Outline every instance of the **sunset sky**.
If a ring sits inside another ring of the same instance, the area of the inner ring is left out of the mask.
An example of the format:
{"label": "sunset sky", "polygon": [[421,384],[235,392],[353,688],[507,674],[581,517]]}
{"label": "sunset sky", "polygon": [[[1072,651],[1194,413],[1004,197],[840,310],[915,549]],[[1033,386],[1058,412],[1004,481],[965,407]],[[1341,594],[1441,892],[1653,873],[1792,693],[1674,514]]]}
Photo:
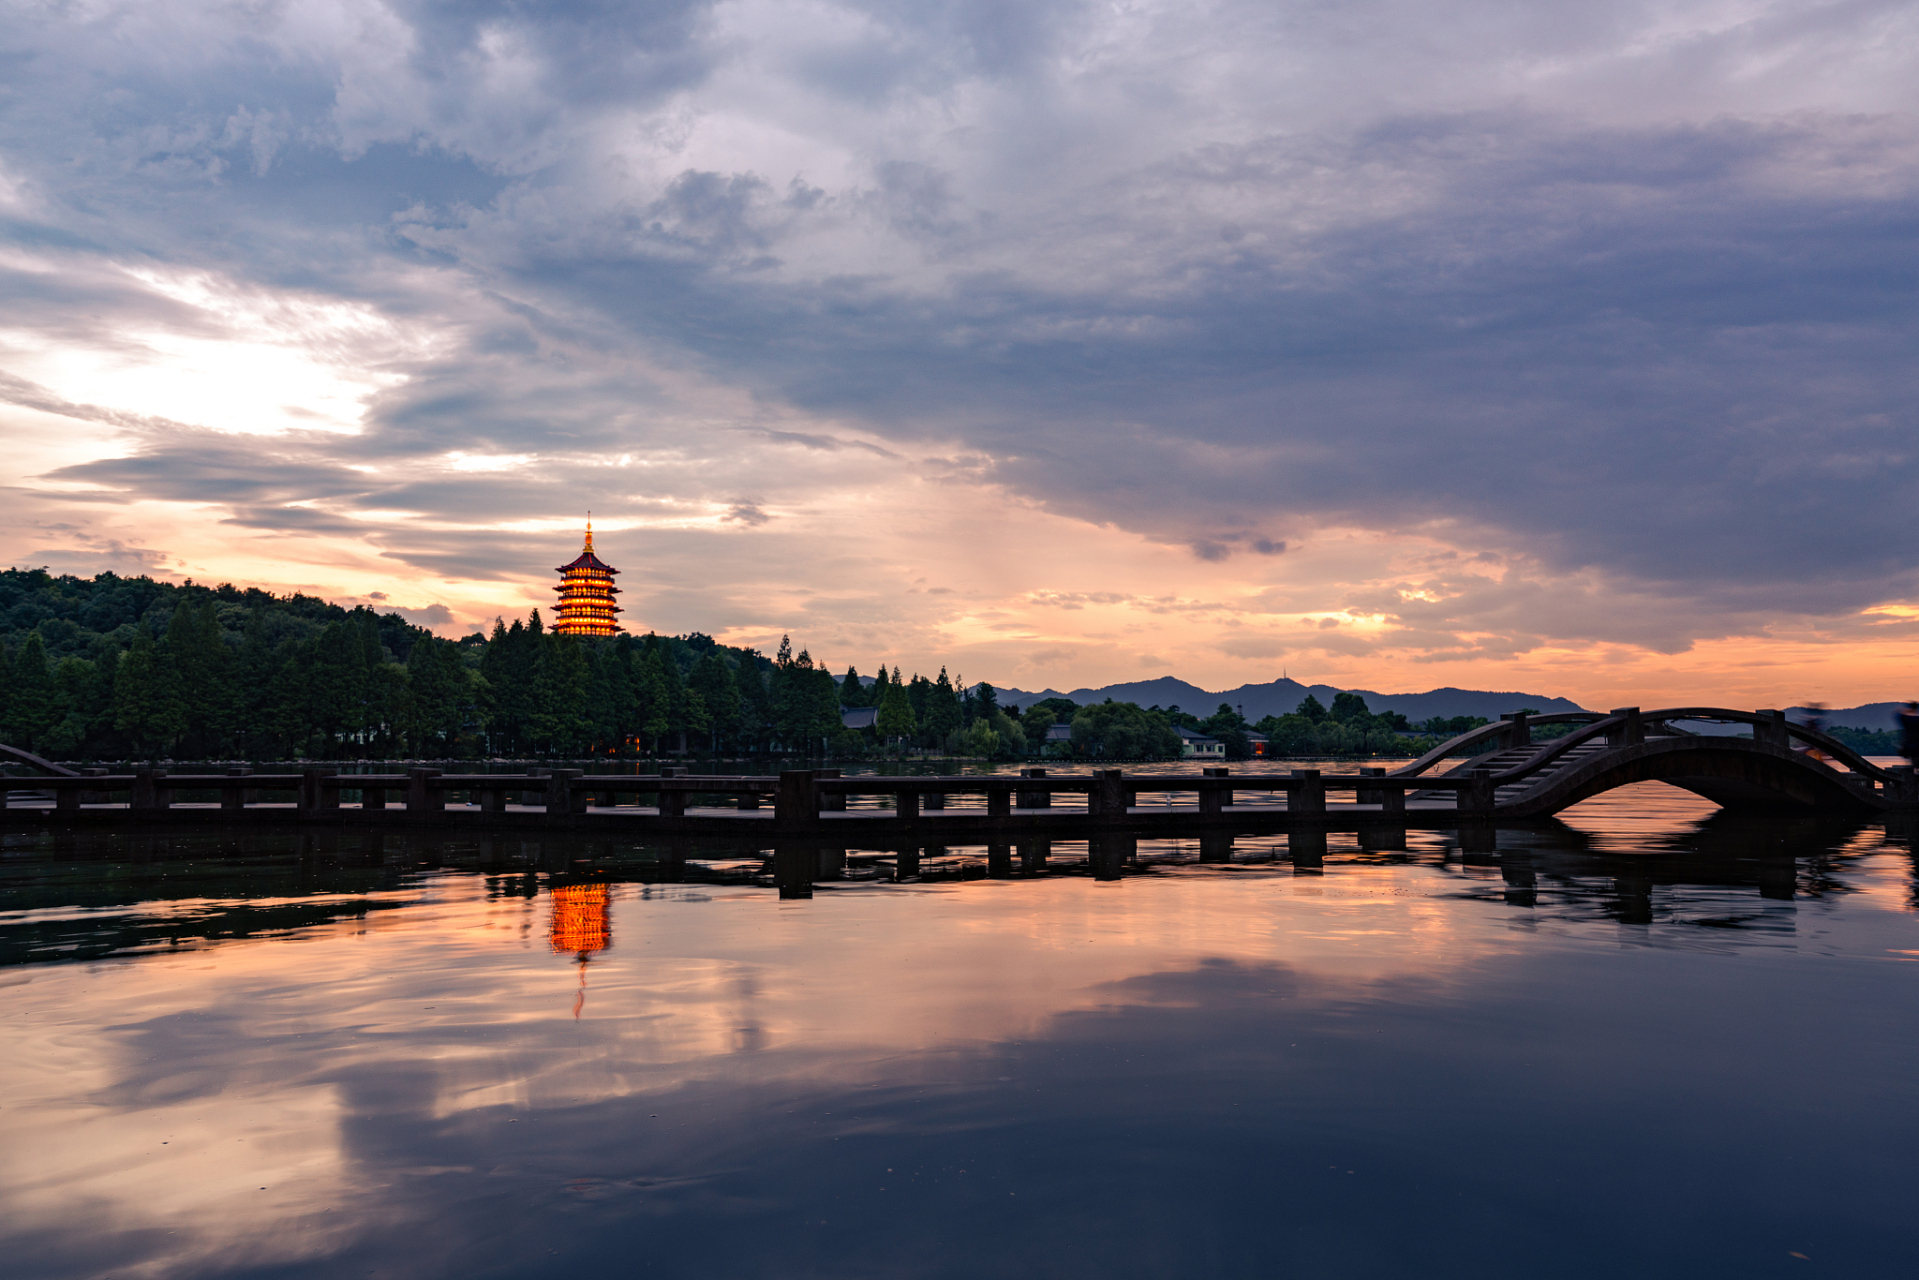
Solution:
{"label": "sunset sky", "polygon": [[266,4],[0,0],[0,436],[6,443],[0,562],[258,585],[397,609],[449,636],[549,602],[590,508],[602,557],[620,569],[627,625],[772,647],[784,631],[836,668],[890,662],[1035,690],[1176,675],[1213,689],[1279,676],[1402,692],[1449,684],[1561,694],[1591,705],[1852,703],[1919,694],[1919,8],[1898,2],[1435,3],[1054,3],[1044,0],[572,4],[303,0]]}

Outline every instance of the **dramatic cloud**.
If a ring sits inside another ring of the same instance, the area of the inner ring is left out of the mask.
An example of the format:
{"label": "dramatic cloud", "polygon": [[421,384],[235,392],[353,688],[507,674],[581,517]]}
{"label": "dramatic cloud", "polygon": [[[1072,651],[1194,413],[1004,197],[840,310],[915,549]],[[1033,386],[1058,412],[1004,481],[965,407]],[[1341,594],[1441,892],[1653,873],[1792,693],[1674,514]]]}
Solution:
{"label": "dramatic cloud", "polygon": [[1919,585],[1919,324],[1919,17],[1897,3],[1328,4],[844,3],[469,4],[312,0],[248,7],[160,3],[5,6],[0,146],[0,427],[17,446],[8,556],[73,568],[137,562],[393,601],[449,627],[539,602],[587,507],[626,582],[636,623],[762,642],[790,627],[837,660],[966,658],[974,678],[1095,683],[1159,662],[1230,686],[1288,659],[1382,685],[1500,665],[1596,690],[1647,682],[1877,681],[1912,658]]}

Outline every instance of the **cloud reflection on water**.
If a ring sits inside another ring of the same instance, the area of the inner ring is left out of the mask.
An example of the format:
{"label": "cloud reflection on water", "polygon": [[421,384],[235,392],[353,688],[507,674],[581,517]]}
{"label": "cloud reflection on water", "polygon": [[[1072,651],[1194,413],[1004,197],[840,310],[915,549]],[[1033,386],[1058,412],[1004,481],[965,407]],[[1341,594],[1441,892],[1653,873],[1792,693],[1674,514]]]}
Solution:
{"label": "cloud reflection on water", "polygon": [[[1701,1259],[1676,1214],[1651,1199],[1686,1178],[1730,1178],[1748,1227],[1789,1188],[1812,1219],[1828,1209],[1791,1175],[1755,1188],[1750,1171],[1844,1133],[1850,1163],[1892,1184],[1900,1032],[1859,1039],[1849,1020],[1890,993],[1878,959],[1913,942],[1908,860],[1866,831],[1843,840],[1844,859],[1815,870],[1801,836],[1786,899],[1735,857],[1612,857],[1568,831],[1502,833],[1500,851],[1472,856],[1425,832],[1407,853],[1369,853],[1336,839],[1322,876],[1274,863],[1169,867],[1109,884],[1078,876],[845,889],[790,903],[756,886],[593,882],[609,908],[583,1017],[572,1018],[578,948],[554,949],[552,875],[415,870],[391,841],[382,874],[405,882],[405,905],[177,953],[13,967],[0,1069],[12,1134],[0,1161],[14,1255],[35,1258],[36,1273],[342,1274],[363,1264],[420,1273],[526,1274],[623,1258],[639,1239],[660,1272],[979,1274],[1004,1264],[1120,1274],[1249,1273],[1344,1243],[1345,1275],[1410,1264],[1403,1246],[1360,1229],[1388,1206],[1411,1233],[1462,1230],[1438,1185],[1499,1196],[1506,1243],[1474,1246],[1489,1275],[1539,1243],[1551,1185],[1630,1201],[1674,1259]],[[1823,1052],[1856,1100],[1816,1124],[1782,1085]],[[1723,898],[1780,912],[1785,932],[1686,928],[1699,903]],[[1607,904],[1634,865],[1670,909],[1637,926]],[[1761,1101],[1785,1128],[1768,1147],[1712,1116]],[[1608,1118],[1632,1111],[1691,1137],[1675,1146]],[[1678,822],[1665,843],[1733,839],[1715,827]],[[200,895],[176,904],[185,933],[209,918]],[[1275,1199],[1292,1207],[1282,1235],[1257,1229]],[[1666,1073],[1656,1094],[1642,1084],[1651,1062]],[[1884,1243],[1873,1220],[1853,1246]],[[1587,1153],[1563,1167],[1562,1139]]]}

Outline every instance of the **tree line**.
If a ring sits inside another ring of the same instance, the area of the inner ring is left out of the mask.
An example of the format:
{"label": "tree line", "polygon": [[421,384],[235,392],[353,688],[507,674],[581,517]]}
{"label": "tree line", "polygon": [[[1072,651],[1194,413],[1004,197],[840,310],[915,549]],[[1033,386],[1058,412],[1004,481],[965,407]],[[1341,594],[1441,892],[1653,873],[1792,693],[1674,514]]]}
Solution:
{"label": "tree line", "polygon": [[[791,755],[861,758],[913,751],[1003,760],[1054,757],[1124,760],[1179,757],[1180,727],[1221,739],[1229,759],[1253,755],[1249,731],[1269,735],[1272,755],[1402,753],[1421,748],[1401,715],[1371,713],[1358,695],[1340,693],[1329,710],[1309,696],[1294,713],[1249,724],[1229,706],[1206,718],[1169,708],[1048,698],[1025,709],[1002,707],[992,685],[880,667],[870,680],[850,666],[839,676],[785,639],[772,656],[700,635],[576,638],[550,631],[538,612],[456,641],[443,639],[392,612],[343,608],[310,596],[102,574],[90,579],[10,568],[0,579],[0,740],[55,759],[349,759],[692,754],[721,757]],[[1463,719],[1417,726],[1443,735],[1485,722]],[[871,707],[870,724],[849,729],[842,712]]]}

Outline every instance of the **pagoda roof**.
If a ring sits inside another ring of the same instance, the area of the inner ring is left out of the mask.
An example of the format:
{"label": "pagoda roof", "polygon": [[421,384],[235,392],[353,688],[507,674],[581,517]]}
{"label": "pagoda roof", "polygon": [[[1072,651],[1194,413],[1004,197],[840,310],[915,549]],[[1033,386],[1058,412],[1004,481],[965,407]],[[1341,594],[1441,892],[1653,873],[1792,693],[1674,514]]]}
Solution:
{"label": "pagoda roof", "polygon": [[575,568],[597,569],[612,574],[620,572],[599,559],[590,549],[582,552],[580,556],[570,563],[557,568],[556,572],[564,573]]}

